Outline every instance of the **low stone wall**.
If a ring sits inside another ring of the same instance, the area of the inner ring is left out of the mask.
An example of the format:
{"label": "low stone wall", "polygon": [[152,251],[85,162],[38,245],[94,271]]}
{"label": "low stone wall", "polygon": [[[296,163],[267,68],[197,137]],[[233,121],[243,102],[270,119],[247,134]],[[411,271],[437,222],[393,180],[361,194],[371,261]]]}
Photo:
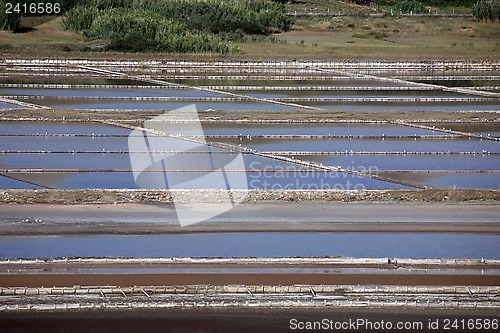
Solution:
{"label": "low stone wall", "polygon": [[499,287],[420,287],[406,286],[402,287],[384,286],[307,286],[300,285],[288,286],[246,286],[232,285],[222,286],[199,285],[195,286],[169,286],[121,288],[109,286],[95,287],[39,288],[0,288],[0,312],[11,311],[56,311],[110,309],[148,309],[171,308],[247,308],[251,307],[266,308],[316,308],[320,307],[341,308],[398,308],[443,309],[500,309],[498,299]]}

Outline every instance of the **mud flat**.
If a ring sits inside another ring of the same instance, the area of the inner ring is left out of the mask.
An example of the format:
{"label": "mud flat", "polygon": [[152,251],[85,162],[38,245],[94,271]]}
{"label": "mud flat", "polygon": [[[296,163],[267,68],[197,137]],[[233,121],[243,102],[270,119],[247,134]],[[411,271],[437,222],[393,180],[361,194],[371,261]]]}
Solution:
{"label": "mud flat", "polygon": [[[233,210],[205,222],[186,227],[179,227],[173,204],[100,204],[66,205],[43,204],[21,205],[0,205],[0,235],[107,234],[130,234],[134,235],[200,232],[258,232],[264,231],[285,232],[458,232],[491,232],[496,233],[500,232],[500,207],[495,204],[449,204],[435,203],[431,204],[417,203],[369,203],[357,202],[347,203],[337,202],[329,203],[307,202],[242,203]],[[217,203],[194,203],[187,205],[209,207]]]}

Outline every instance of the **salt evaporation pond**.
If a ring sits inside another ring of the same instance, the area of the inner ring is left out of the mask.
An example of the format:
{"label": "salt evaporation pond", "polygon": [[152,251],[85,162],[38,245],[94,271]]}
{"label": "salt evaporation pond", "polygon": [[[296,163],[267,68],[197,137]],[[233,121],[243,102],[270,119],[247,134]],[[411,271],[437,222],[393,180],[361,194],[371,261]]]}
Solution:
{"label": "salt evaporation pond", "polygon": [[88,236],[66,237],[0,237],[0,258],[8,259],[21,258],[101,257],[130,257],[134,258],[161,257],[310,257],[333,256],[399,258],[435,258],[500,259],[500,235],[455,233],[391,233],[387,232],[371,233],[293,233],[278,232],[274,233],[225,233],[179,234],[152,236]]}
{"label": "salt evaporation pond", "polygon": [[307,160],[311,160],[331,166],[341,166],[342,168],[354,170],[366,170],[370,168],[372,170],[467,170],[498,170],[500,163],[500,156],[496,155],[488,155],[479,154],[475,155],[301,155],[295,157]]}
{"label": "salt evaporation pond", "polygon": [[423,135],[450,135],[449,133],[389,124],[367,123],[356,124],[354,123],[327,123],[321,124],[301,123],[293,124],[295,123],[284,124],[274,123],[260,124],[256,123],[242,124],[214,123],[203,123],[203,128],[205,135],[307,135],[328,135],[347,136],[351,135],[356,136],[400,136]]}
{"label": "salt evaporation pond", "polygon": [[420,173],[404,172],[395,173],[389,172],[379,172],[378,174],[382,176],[397,180],[411,182],[411,183],[439,188],[463,188],[486,189],[500,189],[500,173],[495,173],[491,174],[487,173],[429,173],[418,172]]}
{"label": "salt evaporation pond", "polygon": [[433,98],[438,97],[443,98],[466,97],[475,97],[468,95],[433,90],[417,91],[406,91],[384,90],[369,91],[359,90],[350,91],[336,90],[332,91],[316,90],[292,90],[282,91],[260,90],[248,90],[239,92],[251,96],[261,98],[382,98],[386,97],[405,98]]}
{"label": "salt evaporation pond", "polygon": [[131,97],[192,97],[196,98],[203,97],[223,97],[223,95],[209,92],[191,89],[170,89],[166,88],[156,89],[149,89],[145,88],[137,89],[121,89],[118,87],[111,89],[104,89],[88,88],[84,89],[80,88],[61,89],[57,88],[0,88],[0,95],[36,96],[55,97],[63,96],[80,97],[118,98]]}
{"label": "salt evaporation pond", "polygon": [[[0,135],[4,135],[0,143],[0,169],[27,169],[52,170],[52,173],[8,173],[12,178],[0,177],[0,186],[7,188],[17,188],[43,186],[54,188],[136,188],[130,162],[127,137],[131,131],[123,128],[94,123],[16,122],[0,122]],[[250,146],[261,151],[335,151],[347,155],[296,155],[295,158],[313,161],[350,170],[487,170],[497,170],[500,160],[500,156],[495,154],[489,155],[482,152],[499,152],[500,143],[486,140],[460,138],[447,135],[449,139],[391,139],[251,139],[245,138],[228,140],[236,145]],[[292,164],[246,154],[244,158],[247,170],[254,170],[246,174],[250,188],[281,189],[312,189],[316,188],[361,189],[407,188],[402,185],[335,172],[304,172],[304,167]],[[368,135],[441,135],[441,132],[386,124],[309,124],[305,126],[298,124],[223,125],[208,123],[204,125],[206,134],[244,135],[248,133],[252,135],[267,134]],[[415,184],[442,187],[454,187],[499,188],[497,173],[486,173],[481,175],[463,174],[432,174],[415,178]],[[350,151],[399,151],[478,152],[470,155],[443,154],[435,155],[351,155]],[[391,178],[405,181],[414,179],[405,174],[400,174]],[[57,134],[75,134],[84,136],[57,136]],[[289,170],[285,173],[274,173],[270,170]],[[54,153],[32,153],[38,151],[48,151]],[[8,136],[24,133],[28,136]],[[165,147],[167,151],[176,149],[172,147]]]}
{"label": "salt evaporation pond", "polygon": [[110,135],[128,135],[131,131],[125,128],[98,123],[90,122],[62,122],[40,121],[0,121],[0,135],[5,134],[66,134],[97,134],[101,135],[105,134]]}
{"label": "salt evaporation pond", "polygon": [[261,151],[333,152],[419,152],[475,152],[479,153],[486,152],[500,152],[500,142],[486,140],[462,138],[444,139],[345,139],[284,139],[241,138],[237,139],[219,139],[222,141],[237,145],[240,145]]}
{"label": "salt evaporation pond", "polygon": [[477,135],[481,135],[485,137],[500,137],[500,123],[495,123],[438,123],[431,125],[440,128],[445,128],[450,129],[461,132],[468,133],[472,133]]}
{"label": "salt evaporation pond", "polygon": [[181,108],[191,104],[195,104],[198,111],[209,110],[237,110],[241,112],[255,110],[259,111],[286,110],[301,110],[301,109],[283,105],[265,103],[251,102],[253,101],[234,102],[230,101],[226,102],[207,102],[201,101],[192,102],[186,101],[176,102],[154,101],[137,101],[131,100],[119,101],[102,99],[96,100],[82,100],[34,99],[24,99],[21,101],[56,108],[79,109],[126,110],[173,110]]}
{"label": "salt evaporation pond", "polygon": [[344,110],[355,111],[359,110],[370,111],[427,111],[431,112],[438,111],[454,112],[475,111],[500,111],[500,105],[496,101],[470,102],[462,101],[460,102],[347,102],[299,102],[303,105],[318,107],[330,110]]}

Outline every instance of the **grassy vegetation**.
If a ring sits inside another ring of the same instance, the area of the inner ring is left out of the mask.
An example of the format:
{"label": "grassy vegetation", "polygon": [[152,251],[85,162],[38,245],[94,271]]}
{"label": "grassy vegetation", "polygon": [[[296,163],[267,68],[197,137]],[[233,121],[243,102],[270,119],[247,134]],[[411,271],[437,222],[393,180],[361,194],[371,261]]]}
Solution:
{"label": "grassy vegetation", "polygon": [[0,0],[0,30],[4,30],[13,31],[19,29],[20,25],[21,15],[16,13],[10,14],[7,13],[7,1],[3,0]]}
{"label": "grassy vegetation", "polygon": [[[253,29],[260,30],[254,26],[245,33],[240,31],[237,36],[228,34],[222,24],[211,23],[204,26],[200,25],[200,20],[189,20],[189,15],[185,11],[183,23],[190,29],[194,27],[203,34],[212,34],[217,31],[219,37],[227,44],[229,38],[241,51],[228,57],[253,58],[257,57],[298,59],[303,58],[329,59],[336,58],[363,59],[500,59],[500,24],[480,21],[472,17],[404,17],[387,15],[388,11],[398,1],[380,1],[381,6],[377,8],[357,5],[353,3],[334,0],[304,0],[286,4],[288,12],[314,12],[347,13],[353,16],[339,16],[297,17],[289,31],[265,35],[252,35],[248,33]],[[20,24],[31,27],[23,33],[0,32],[0,53],[11,56],[24,55],[41,55],[67,57],[75,56],[96,57],[116,57],[121,55],[114,53],[88,52],[105,49],[113,39],[112,35],[86,39],[79,33],[62,29],[60,17],[41,17],[37,18],[23,18]],[[140,34],[122,32],[114,34],[114,43],[122,42],[126,45],[137,45]],[[473,2],[466,0],[448,1],[447,13],[464,7],[471,14]],[[440,5],[439,1],[422,1],[427,11],[429,6]],[[157,54],[142,54],[138,58],[161,57]],[[269,23],[268,33],[281,28]],[[384,11],[386,15],[379,17],[369,16]],[[124,45],[112,46],[107,49],[123,49]],[[169,19],[168,13],[166,8],[163,19]],[[151,46],[153,52],[158,43],[154,42]],[[86,26],[81,26],[76,30],[85,30]],[[188,48],[185,52],[191,52]]]}
{"label": "grassy vegetation", "polygon": [[412,14],[410,13],[416,14],[424,12],[424,7],[423,3],[418,1],[412,0],[405,0],[401,1],[398,1],[394,6],[395,9],[401,13],[408,14]]}
{"label": "grassy vegetation", "polygon": [[69,11],[65,16],[62,23],[65,29],[81,32],[90,40],[111,40],[104,50],[129,51],[135,52],[144,51],[179,53],[211,52],[225,54],[236,50],[228,41],[244,34],[266,34],[270,31],[284,31],[289,29],[292,21],[286,14],[285,7],[281,4],[267,0],[230,0],[223,2],[216,0],[194,0],[140,1],[125,0],[104,8],[96,4],[85,4],[77,6]]}
{"label": "grassy vegetation", "polygon": [[473,7],[473,14],[479,21],[494,22],[500,19],[500,0],[479,0]]}
{"label": "grassy vegetation", "polygon": [[276,56],[280,53],[286,52],[291,57],[306,56],[320,58],[351,58],[355,59],[364,58],[389,59],[499,59],[500,49],[500,25],[482,22],[477,22],[473,17],[453,17],[449,18],[435,17],[408,17],[392,16],[378,17],[356,16],[341,16],[337,17],[298,18],[291,31],[274,36],[287,44],[283,45],[276,45],[272,43],[260,43],[260,45],[239,45],[240,49],[248,54],[259,54],[264,53],[268,56]]}

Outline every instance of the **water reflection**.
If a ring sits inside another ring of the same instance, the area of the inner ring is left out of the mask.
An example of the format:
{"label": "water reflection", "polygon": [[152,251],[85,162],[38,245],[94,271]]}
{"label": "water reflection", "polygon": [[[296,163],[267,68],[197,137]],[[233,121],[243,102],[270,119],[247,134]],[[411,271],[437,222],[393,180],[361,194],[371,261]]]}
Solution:
{"label": "water reflection", "polygon": [[197,97],[224,97],[219,94],[190,89],[170,89],[166,88],[158,89],[121,89],[117,88],[109,89],[94,89],[90,88],[86,89],[62,89],[52,88],[48,89],[42,88],[0,88],[0,95],[40,96],[53,97],[65,96],[84,97],[98,97],[102,98],[119,97]]}
{"label": "water reflection", "polygon": [[377,257],[421,258],[475,258],[500,259],[500,235],[445,233],[324,233],[279,233],[270,233],[179,234],[155,236],[104,236],[72,237],[22,237],[18,238],[6,237],[0,239],[0,258],[7,258],[110,257],[291,257],[300,256],[305,257],[324,256]]}

